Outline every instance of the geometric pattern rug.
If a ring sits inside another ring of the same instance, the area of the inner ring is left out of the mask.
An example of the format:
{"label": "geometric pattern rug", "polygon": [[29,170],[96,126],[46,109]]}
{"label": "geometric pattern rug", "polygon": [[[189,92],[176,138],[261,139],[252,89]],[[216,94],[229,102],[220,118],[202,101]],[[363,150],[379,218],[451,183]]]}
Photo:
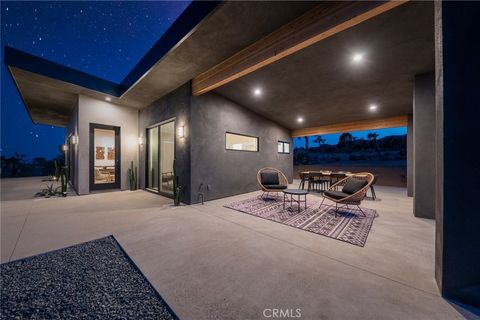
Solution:
{"label": "geometric pattern rug", "polygon": [[316,201],[307,200],[307,210],[302,207],[299,213],[296,205],[292,208],[283,209],[283,198],[268,198],[263,200],[259,197],[257,197],[235,202],[225,205],[225,207],[249,214],[255,216],[314,233],[363,247],[365,244],[375,218],[379,216],[375,210],[361,207],[366,216],[359,212],[357,207],[352,206],[339,208],[337,214],[335,214],[335,206],[325,205],[320,206],[320,202]]}
{"label": "geometric pattern rug", "polygon": [[1,285],[0,319],[169,319],[179,319],[112,236],[99,239],[7,263],[0,265]]}

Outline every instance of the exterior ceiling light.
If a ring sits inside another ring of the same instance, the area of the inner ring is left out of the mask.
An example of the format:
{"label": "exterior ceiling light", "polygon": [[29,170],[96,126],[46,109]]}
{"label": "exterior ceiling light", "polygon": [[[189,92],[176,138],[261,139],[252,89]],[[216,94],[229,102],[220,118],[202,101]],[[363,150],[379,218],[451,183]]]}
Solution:
{"label": "exterior ceiling light", "polygon": [[376,104],[371,104],[368,109],[369,109],[369,111],[373,112],[377,111],[378,107]]}
{"label": "exterior ceiling light", "polygon": [[262,90],[259,88],[255,88],[253,91],[254,96],[258,96],[257,97],[262,95]]}
{"label": "exterior ceiling light", "polygon": [[354,54],[353,54],[352,58],[352,62],[355,64],[359,64],[359,63],[363,62],[364,59],[364,55],[361,53],[356,53]]}
{"label": "exterior ceiling light", "polygon": [[297,120],[298,123],[303,123],[304,120],[303,117],[298,117]]}
{"label": "exterior ceiling light", "polygon": [[105,100],[109,102],[111,101],[111,98],[107,96],[106,98],[105,96]]}

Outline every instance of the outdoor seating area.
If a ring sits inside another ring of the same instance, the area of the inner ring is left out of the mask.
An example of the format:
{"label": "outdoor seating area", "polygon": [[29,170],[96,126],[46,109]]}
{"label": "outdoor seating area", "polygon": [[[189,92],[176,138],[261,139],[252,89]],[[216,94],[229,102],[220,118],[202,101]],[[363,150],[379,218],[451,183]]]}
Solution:
{"label": "outdoor seating area", "polygon": [[[335,231],[336,236],[347,235],[347,243],[351,239],[362,239],[361,244],[363,246],[373,223],[373,219],[378,216],[377,211],[359,207],[373,183],[375,178],[373,174],[366,172],[355,173],[347,172],[334,172],[322,171],[300,172],[301,181],[298,189],[288,189],[288,181],[283,173],[274,167],[261,168],[257,173],[257,181],[261,188],[263,194],[258,198],[249,199],[239,202],[226,205],[226,207],[298,228],[331,237],[331,232]],[[321,203],[311,200],[307,206],[307,197],[310,192],[321,192],[323,198]],[[268,197],[269,193],[277,193],[283,192],[283,201],[277,197]],[[333,202],[335,206],[324,204],[325,200]],[[352,209],[349,205],[354,205],[357,209]]]}

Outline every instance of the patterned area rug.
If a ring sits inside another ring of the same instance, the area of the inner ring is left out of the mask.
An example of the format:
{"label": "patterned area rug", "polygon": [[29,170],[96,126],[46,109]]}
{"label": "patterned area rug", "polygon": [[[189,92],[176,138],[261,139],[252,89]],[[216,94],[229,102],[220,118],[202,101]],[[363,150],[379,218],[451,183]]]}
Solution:
{"label": "patterned area rug", "polygon": [[1,279],[1,300],[0,319],[178,319],[174,313],[123,250],[113,236],[104,238],[0,265]]}
{"label": "patterned area rug", "polygon": [[320,202],[307,200],[307,209],[301,208],[302,211],[298,212],[296,204],[295,203],[293,209],[287,208],[283,210],[283,198],[270,198],[264,201],[260,197],[256,197],[224,205],[225,207],[290,226],[346,242],[363,247],[366,241],[374,220],[378,215],[375,210],[362,208],[367,217],[364,217],[355,206],[344,207],[338,210],[337,216],[335,213],[335,206],[325,205],[320,206]]}

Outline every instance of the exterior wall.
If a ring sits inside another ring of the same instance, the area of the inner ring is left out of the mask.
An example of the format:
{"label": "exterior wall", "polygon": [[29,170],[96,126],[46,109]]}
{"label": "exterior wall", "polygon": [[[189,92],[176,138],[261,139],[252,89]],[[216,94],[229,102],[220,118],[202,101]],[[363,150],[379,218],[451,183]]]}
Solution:
{"label": "exterior wall", "polygon": [[476,201],[480,193],[480,169],[477,150],[478,144],[475,137],[479,127],[480,111],[478,104],[480,100],[480,90],[478,90],[478,70],[480,70],[480,42],[471,40],[478,38],[478,17],[480,13],[480,2],[435,2],[436,77],[436,121],[437,125],[436,146],[436,174],[437,178],[436,201],[436,278],[443,296],[464,303],[480,307],[480,238],[478,228],[480,224],[480,216]]}
{"label": "exterior wall", "polygon": [[91,123],[95,123],[120,127],[121,153],[120,173],[121,189],[129,189],[127,174],[130,163],[133,159],[135,165],[138,163],[138,110],[136,109],[119,106],[112,103],[95,99],[84,95],[80,95],[78,109],[78,160],[77,162],[78,172],[76,181],[78,185],[77,191],[80,195],[90,193],[89,185],[90,169],[89,157],[90,149],[89,128]]}
{"label": "exterior wall", "polygon": [[407,197],[413,197],[414,191],[414,175],[413,173],[414,169],[413,142],[413,115],[409,113],[408,117],[407,134]]}
{"label": "exterior wall", "polygon": [[415,76],[413,116],[414,150],[414,166],[413,170],[414,180],[414,213],[415,217],[435,219],[435,200],[433,196],[435,192],[435,112],[435,83],[434,72]]}
{"label": "exterior wall", "polygon": [[[198,202],[198,193],[203,192],[205,201],[252,191],[259,189],[256,180],[256,174],[259,169],[265,167],[275,167],[284,172],[290,182],[293,177],[293,146],[289,131],[281,126],[217,94],[212,92],[198,97],[192,97],[190,135],[191,133],[191,165],[192,169],[191,188],[192,203]],[[248,152],[225,150],[225,131],[259,137],[259,152]],[[290,142],[290,154],[278,154],[277,149],[278,140]]]}
{"label": "exterior wall", "polygon": [[[174,118],[176,127],[181,126],[185,126],[185,137],[180,139],[175,131],[175,146],[176,156],[175,167],[176,174],[179,178],[179,185],[185,187],[180,201],[190,204],[190,144],[191,134],[189,129],[190,125],[190,104],[191,88],[189,82],[164,97],[156,101],[146,108],[140,111],[139,122],[139,136],[141,136],[146,143],[146,131],[149,126]],[[146,187],[146,144],[140,147],[139,160],[139,180],[141,189]]]}
{"label": "exterior wall", "polygon": [[[78,193],[79,188],[78,181],[79,172],[78,159],[79,155],[78,148],[78,144],[71,144],[70,147],[69,153],[73,153],[72,158],[74,160],[67,164],[73,168],[73,173],[71,178],[70,176],[70,180],[74,189]],[[78,136],[78,99],[77,104],[71,114],[69,119],[69,123],[66,129],[66,137],[67,141],[64,143],[68,145],[68,140],[73,136]],[[70,158],[65,160],[70,161]]]}

